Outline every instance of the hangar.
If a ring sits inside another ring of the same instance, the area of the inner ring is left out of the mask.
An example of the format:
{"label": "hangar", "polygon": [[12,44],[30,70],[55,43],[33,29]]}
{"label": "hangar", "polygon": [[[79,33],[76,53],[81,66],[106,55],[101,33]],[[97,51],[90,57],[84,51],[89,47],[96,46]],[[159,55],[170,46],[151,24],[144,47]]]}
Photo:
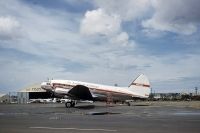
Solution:
{"label": "hangar", "polygon": [[52,94],[49,92],[45,92],[47,91],[42,89],[40,84],[35,84],[30,86],[29,86],[22,89],[18,92],[17,91],[18,103],[27,103],[31,100],[29,99],[47,99],[52,97]]}

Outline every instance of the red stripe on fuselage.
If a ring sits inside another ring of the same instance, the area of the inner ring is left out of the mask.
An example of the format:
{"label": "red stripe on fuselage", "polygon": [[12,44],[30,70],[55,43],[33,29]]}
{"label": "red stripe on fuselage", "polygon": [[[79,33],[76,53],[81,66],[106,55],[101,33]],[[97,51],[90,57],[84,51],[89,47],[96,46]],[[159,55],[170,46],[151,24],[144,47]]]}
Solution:
{"label": "red stripe on fuselage", "polygon": [[127,95],[132,96],[134,95],[126,93],[113,91],[110,90],[98,89],[95,88],[95,91],[98,91],[108,93],[115,93],[123,95]]}
{"label": "red stripe on fuselage", "polygon": [[146,87],[150,87],[150,85],[143,84],[137,83],[132,83],[131,85],[141,86]]}
{"label": "red stripe on fuselage", "polygon": [[[109,90],[102,89],[92,88],[91,88],[87,87],[92,90],[99,91],[107,93],[115,93],[123,95],[135,96],[140,97],[140,96],[135,95],[128,93],[121,92]],[[72,88],[76,86],[76,85],[63,84],[57,83],[53,83],[53,87],[59,87],[65,89],[67,88],[65,87],[71,87]]]}

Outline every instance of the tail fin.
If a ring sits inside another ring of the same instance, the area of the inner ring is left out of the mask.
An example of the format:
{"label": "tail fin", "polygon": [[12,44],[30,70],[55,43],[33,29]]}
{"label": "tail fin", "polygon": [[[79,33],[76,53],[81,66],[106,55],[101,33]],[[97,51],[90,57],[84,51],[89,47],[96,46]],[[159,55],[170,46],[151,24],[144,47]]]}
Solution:
{"label": "tail fin", "polygon": [[144,98],[145,98],[149,97],[150,91],[150,83],[147,77],[148,76],[146,76],[143,74],[139,75],[131,84],[130,83],[129,90],[139,95]]}

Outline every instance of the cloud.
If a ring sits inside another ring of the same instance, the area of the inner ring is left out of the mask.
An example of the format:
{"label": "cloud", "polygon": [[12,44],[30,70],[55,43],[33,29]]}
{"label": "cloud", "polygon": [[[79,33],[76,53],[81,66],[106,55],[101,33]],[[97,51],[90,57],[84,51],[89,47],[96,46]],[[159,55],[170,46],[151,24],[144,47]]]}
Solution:
{"label": "cloud", "polygon": [[[18,57],[12,57],[7,55],[7,57],[6,58],[4,54],[4,58],[0,58],[1,66],[1,75],[5,75],[4,76],[0,78],[0,83],[2,84],[1,88],[4,89],[5,90],[0,90],[5,92],[12,91],[18,91],[18,90],[23,88],[24,87],[35,83],[39,83],[42,81],[48,79],[46,78],[51,78],[55,76],[55,72],[58,77],[62,75],[62,74],[66,74],[66,76],[68,72],[63,73],[65,72],[60,73],[59,71],[62,71],[63,69],[59,67],[51,65],[47,62],[43,63],[45,62],[35,61],[31,59],[27,60],[18,59],[20,58]],[[3,88],[2,87],[6,86]]]}
{"label": "cloud", "polygon": [[95,3],[97,6],[105,10],[105,11],[109,13],[113,13],[118,14],[123,21],[131,21],[136,19],[137,18],[142,18],[145,13],[149,10],[150,5],[150,1],[148,0],[108,0],[110,1],[104,0],[96,0]]}
{"label": "cloud", "polygon": [[[5,34],[6,32],[2,35],[10,35],[7,37],[17,36],[17,37],[21,34],[23,34],[19,40],[13,40],[8,37],[6,42],[3,42],[3,38],[0,38],[0,46],[8,48],[15,49],[22,52],[29,53],[35,55],[42,56],[46,56],[50,55],[55,52],[55,50],[58,45],[62,45],[62,47],[66,47],[63,45],[68,45],[72,44],[79,43],[80,37],[76,35],[76,31],[78,26],[77,19],[78,14],[70,14],[57,10],[55,11],[51,9],[45,8],[35,5],[29,5],[20,1],[10,1],[6,2],[0,2],[1,9],[0,12],[0,16],[10,16],[5,19],[12,24],[10,24],[11,30],[6,29],[6,31],[13,31],[11,32],[7,32],[11,34]],[[60,54],[54,56],[60,56]]]}
{"label": "cloud", "polygon": [[[157,39],[146,38],[140,31],[144,28],[144,32],[150,34],[155,28],[143,27],[140,26],[142,20],[155,14],[152,9],[149,14],[149,2],[145,0],[140,2],[140,0],[110,1],[98,1],[93,8],[84,7],[84,9],[74,13],[76,9],[70,10],[64,10],[65,4],[61,11],[58,4],[55,9],[53,4],[49,7],[45,5],[40,6],[40,3],[36,4],[32,4],[22,1],[13,0],[13,1],[0,2],[0,16],[9,19],[9,21],[18,23],[17,25],[11,24],[11,31],[17,35],[23,31],[24,34],[18,39],[8,39],[5,41],[0,37],[0,62],[1,66],[0,75],[6,75],[1,78],[1,85],[7,88],[19,88],[37,82],[41,82],[47,78],[71,79],[112,85],[117,83],[121,86],[126,86],[140,73],[146,73],[152,83],[153,87],[157,87],[162,90],[162,84],[172,81],[177,81],[174,87],[182,85],[182,78],[187,77],[197,77],[200,75],[198,66],[199,58],[198,42],[199,36],[194,37],[197,39],[189,38],[196,44],[194,49],[188,44],[187,49],[195,50],[197,51],[190,56],[182,46],[184,45],[181,36],[178,42],[174,42],[176,46],[167,45],[160,48],[160,42],[168,45],[173,38],[167,38],[163,37],[161,41]],[[159,28],[154,36],[159,36],[162,32]],[[165,52],[167,48],[169,53],[156,56],[159,53]],[[79,8],[72,1],[73,8]],[[193,16],[193,22],[199,22]],[[193,85],[188,82],[188,87]],[[9,34],[9,37],[16,35]],[[191,22],[189,17],[187,22]],[[183,49],[184,53],[179,51]],[[174,48],[175,50],[168,50]]]}
{"label": "cloud", "polygon": [[189,0],[191,1],[185,0],[175,0],[177,1],[171,0],[166,0],[168,1],[162,0],[152,0],[152,5],[155,11],[152,17],[149,19],[143,21],[142,24],[143,27],[149,29],[164,31],[173,32],[179,34],[186,35],[190,35],[197,31],[197,27],[199,22],[200,22],[200,10],[198,5],[200,5],[200,4],[199,0]]}
{"label": "cloud", "polygon": [[14,38],[19,36],[20,34],[20,24],[15,18],[7,16],[6,17],[2,16],[0,16],[0,39],[4,39],[2,40],[6,39],[6,40]]}
{"label": "cloud", "polygon": [[[169,32],[176,33],[182,35],[190,35],[194,33],[198,30],[200,19],[199,0],[175,0],[177,1],[169,0],[168,1],[162,0],[108,0],[110,1],[102,0],[100,1],[96,0],[94,3],[97,7],[102,9],[108,14],[115,14],[119,16],[121,20],[121,22],[133,22],[133,24],[137,23],[141,23],[147,36],[154,37],[160,37],[159,32]],[[152,33],[154,35],[152,35],[148,33]]]}
{"label": "cloud", "polygon": [[97,34],[101,35],[105,35],[107,36],[117,34],[120,30],[120,26],[121,22],[120,17],[114,14],[108,15],[103,9],[99,8],[100,9],[89,11],[87,11],[83,20],[82,20],[80,29],[82,34],[91,35]]}
{"label": "cloud", "polygon": [[125,32],[121,32],[121,33],[111,38],[110,41],[112,44],[118,44],[122,46],[127,46],[131,44],[132,48],[134,47],[132,46],[136,46],[135,45],[134,41],[130,41],[129,38],[128,34]]}
{"label": "cloud", "polygon": [[103,9],[99,8],[100,9],[89,11],[88,10],[85,14],[85,16],[81,22],[80,29],[80,31],[82,35],[91,36],[104,36],[107,38],[107,42],[111,44],[114,44],[120,46],[127,46],[131,44],[133,47],[133,43],[129,40],[129,35],[124,31],[122,31],[121,26],[121,17],[116,14],[110,14],[106,13]]}
{"label": "cloud", "polygon": [[[93,33],[93,35],[98,33],[98,34],[107,36],[109,39],[108,38],[108,43],[115,44],[119,46],[128,46],[135,47],[136,44],[134,40],[134,36],[133,35],[130,39],[129,34],[123,27],[123,22],[132,22],[138,19],[142,19],[145,15],[150,9],[150,4],[151,4],[149,0],[108,0],[110,1],[105,0],[101,0],[101,1],[96,0],[92,2],[94,3],[98,9],[86,12],[85,16],[81,24],[81,32],[86,34],[90,34]],[[91,15],[89,18],[89,13],[93,14],[94,16]],[[87,21],[87,25],[83,24]],[[98,18],[98,20],[96,19],[94,18]]]}

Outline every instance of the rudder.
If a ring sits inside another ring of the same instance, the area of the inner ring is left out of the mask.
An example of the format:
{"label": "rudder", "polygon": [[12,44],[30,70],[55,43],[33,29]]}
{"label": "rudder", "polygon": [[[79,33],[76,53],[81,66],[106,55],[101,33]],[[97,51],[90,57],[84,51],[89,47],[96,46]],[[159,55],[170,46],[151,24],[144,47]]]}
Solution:
{"label": "rudder", "polygon": [[140,95],[141,95],[141,97],[145,98],[149,97],[150,91],[150,83],[146,75],[142,74],[138,76],[129,86],[129,90],[134,92]]}

